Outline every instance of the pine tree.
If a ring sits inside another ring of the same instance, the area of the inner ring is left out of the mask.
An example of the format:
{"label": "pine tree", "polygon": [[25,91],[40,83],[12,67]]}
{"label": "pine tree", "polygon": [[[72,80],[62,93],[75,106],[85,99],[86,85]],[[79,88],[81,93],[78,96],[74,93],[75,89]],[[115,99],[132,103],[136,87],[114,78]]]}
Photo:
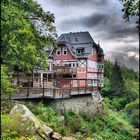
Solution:
{"label": "pine tree", "polygon": [[118,97],[123,96],[125,88],[124,89],[125,85],[124,87],[125,84],[121,70],[121,69],[118,63],[117,59],[116,58],[115,63],[112,69],[110,80],[111,94],[114,96],[120,96]]}

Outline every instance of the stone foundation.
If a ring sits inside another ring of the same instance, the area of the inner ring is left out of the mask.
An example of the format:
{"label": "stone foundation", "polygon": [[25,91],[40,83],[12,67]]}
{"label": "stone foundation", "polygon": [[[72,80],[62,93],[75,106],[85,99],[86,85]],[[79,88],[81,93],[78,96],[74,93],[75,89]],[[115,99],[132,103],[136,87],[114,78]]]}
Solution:
{"label": "stone foundation", "polygon": [[79,95],[81,96],[74,96],[68,99],[63,99],[51,100],[45,101],[45,103],[51,105],[58,113],[62,113],[66,110],[72,109],[73,110],[78,113],[84,113],[89,115],[102,114],[103,112],[103,106],[101,100],[97,100],[94,96],[90,95],[83,96]]}

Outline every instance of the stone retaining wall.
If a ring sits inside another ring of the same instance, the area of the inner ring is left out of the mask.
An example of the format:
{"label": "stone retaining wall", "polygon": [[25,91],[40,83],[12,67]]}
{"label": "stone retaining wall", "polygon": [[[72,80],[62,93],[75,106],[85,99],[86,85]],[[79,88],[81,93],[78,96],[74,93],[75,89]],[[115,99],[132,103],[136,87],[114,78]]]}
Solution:
{"label": "stone retaining wall", "polygon": [[47,105],[49,103],[58,113],[62,113],[66,110],[72,109],[73,110],[78,113],[85,113],[89,115],[102,114],[103,112],[103,107],[102,102],[100,102],[96,100],[95,99],[92,95],[88,95],[84,96],[74,96],[68,99],[64,99],[50,100],[46,101]]}

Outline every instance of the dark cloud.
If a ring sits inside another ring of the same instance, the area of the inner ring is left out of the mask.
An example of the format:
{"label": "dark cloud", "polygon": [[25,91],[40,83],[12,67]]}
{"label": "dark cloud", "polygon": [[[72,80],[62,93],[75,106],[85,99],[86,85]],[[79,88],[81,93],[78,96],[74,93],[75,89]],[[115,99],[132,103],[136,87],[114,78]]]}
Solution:
{"label": "dark cloud", "polygon": [[88,5],[92,5],[90,4],[95,5],[105,5],[106,4],[108,0],[55,0],[57,1],[52,0],[52,3],[56,5],[64,7],[62,6],[75,6]]}
{"label": "dark cloud", "polygon": [[99,26],[100,25],[107,24],[109,16],[108,18],[108,15],[99,13],[95,13],[97,14],[93,14],[89,16],[85,17],[81,19],[80,20],[81,24],[82,22],[84,26],[87,27],[92,28],[98,25]]}
{"label": "dark cloud", "polygon": [[[106,13],[94,13],[88,16],[78,17],[80,18],[69,19],[63,20],[61,23],[63,30],[65,30],[69,28],[71,29],[79,27],[84,28],[86,28],[93,31],[93,32],[97,32],[98,34],[102,36],[102,39],[107,40],[117,40],[126,41],[126,37],[127,38],[130,36],[131,36],[136,40],[137,39],[138,41],[138,30],[136,29],[136,25],[133,23],[128,23],[130,24],[124,23],[126,24],[117,21],[119,21],[118,18],[113,17],[113,16]],[[131,41],[135,41],[127,39],[128,42]]]}
{"label": "dark cloud", "polygon": [[[103,48],[105,53],[109,53],[107,55],[108,58],[109,56],[112,61],[115,57],[116,58],[125,65],[130,68],[135,68],[133,69],[138,70],[138,56],[137,54],[137,58],[134,54],[132,57],[128,57],[129,52],[134,52],[138,54],[138,41],[139,37],[138,35],[138,31],[136,28],[135,19],[129,22],[125,23],[122,17],[123,14],[121,10],[122,9],[122,5],[120,4],[119,0],[55,0],[43,0],[47,2],[46,3],[46,4],[50,5],[52,9],[57,16],[56,17],[57,28],[59,31],[59,33],[75,32],[80,31],[85,31],[85,30],[90,32],[94,40],[99,40],[102,42]],[[112,49],[111,53],[109,51]],[[40,1],[44,1],[42,0],[37,0]],[[46,7],[47,10],[47,6]]]}
{"label": "dark cloud", "polygon": [[[116,39],[114,40],[120,39],[122,40],[131,36],[134,38],[137,38],[138,40],[138,33],[135,25],[129,24],[131,25],[125,25],[127,26],[118,23],[114,23],[113,25],[112,23],[112,26],[107,25],[107,26],[106,30],[105,30],[107,34],[106,35],[105,37],[104,35],[104,40],[105,38],[108,39],[112,40],[110,39]],[[129,39],[128,40],[129,42]]]}
{"label": "dark cloud", "polygon": [[61,24],[64,26],[61,28],[68,28],[68,27],[72,28],[76,27],[75,28],[79,26],[83,27],[94,28],[97,26],[102,25],[100,26],[105,25],[106,25],[108,21],[108,17],[109,19],[108,15],[99,13],[94,13],[94,14],[87,16],[81,17],[74,19],[68,19],[67,21],[67,19],[61,22]]}

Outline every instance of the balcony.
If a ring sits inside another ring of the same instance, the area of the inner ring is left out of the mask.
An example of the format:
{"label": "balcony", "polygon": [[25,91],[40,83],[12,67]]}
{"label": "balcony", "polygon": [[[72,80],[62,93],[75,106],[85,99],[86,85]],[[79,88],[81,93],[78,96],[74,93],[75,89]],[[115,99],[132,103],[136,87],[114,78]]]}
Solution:
{"label": "balcony", "polygon": [[53,66],[53,70],[52,68],[53,72],[57,73],[66,74],[76,74],[76,68],[71,68],[67,66]]}

